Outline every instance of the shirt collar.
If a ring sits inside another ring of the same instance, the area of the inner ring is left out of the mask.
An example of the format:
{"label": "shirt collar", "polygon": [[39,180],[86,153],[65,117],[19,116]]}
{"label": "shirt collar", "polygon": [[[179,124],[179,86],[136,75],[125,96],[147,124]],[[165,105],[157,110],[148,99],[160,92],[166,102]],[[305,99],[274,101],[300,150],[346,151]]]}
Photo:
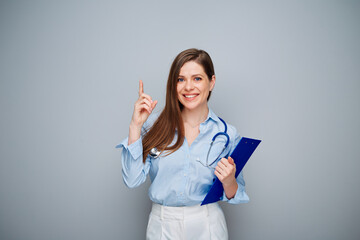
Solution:
{"label": "shirt collar", "polygon": [[218,116],[210,109],[212,108],[209,108],[209,110],[207,118],[205,121],[206,122],[211,119],[212,120],[216,122],[220,122],[220,120]]}

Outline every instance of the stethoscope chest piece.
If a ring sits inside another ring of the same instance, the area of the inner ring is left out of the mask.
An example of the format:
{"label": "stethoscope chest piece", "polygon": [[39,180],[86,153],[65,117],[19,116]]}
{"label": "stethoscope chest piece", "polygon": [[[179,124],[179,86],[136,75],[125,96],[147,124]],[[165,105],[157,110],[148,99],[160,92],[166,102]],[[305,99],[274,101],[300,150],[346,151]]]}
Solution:
{"label": "stethoscope chest piece", "polygon": [[156,149],[158,148],[152,148],[149,153],[150,156],[156,159],[157,158],[158,158],[161,153],[161,152]]}

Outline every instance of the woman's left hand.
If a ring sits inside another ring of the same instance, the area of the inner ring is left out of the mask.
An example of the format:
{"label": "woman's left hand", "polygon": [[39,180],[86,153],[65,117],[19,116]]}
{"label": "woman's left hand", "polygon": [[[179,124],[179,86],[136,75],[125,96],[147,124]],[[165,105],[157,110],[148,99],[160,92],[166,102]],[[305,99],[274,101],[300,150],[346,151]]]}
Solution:
{"label": "woman's left hand", "polygon": [[215,174],[222,183],[224,187],[227,186],[229,186],[235,183],[236,183],[235,174],[236,170],[236,166],[232,158],[230,156],[228,159],[224,158],[221,159],[218,163],[215,169]]}
{"label": "woman's left hand", "polygon": [[237,191],[238,187],[235,176],[236,168],[234,161],[230,156],[228,159],[224,158],[221,159],[218,163],[215,169],[215,174],[221,182],[224,188],[225,193],[227,198],[230,199],[234,197]]}

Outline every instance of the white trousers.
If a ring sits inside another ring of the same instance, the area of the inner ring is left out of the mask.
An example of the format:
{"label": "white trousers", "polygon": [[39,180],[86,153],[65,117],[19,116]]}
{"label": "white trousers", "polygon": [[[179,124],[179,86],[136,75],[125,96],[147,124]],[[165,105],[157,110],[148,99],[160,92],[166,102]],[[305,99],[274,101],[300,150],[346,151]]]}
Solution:
{"label": "white trousers", "polygon": [[185,207],[169,207],[153,203],[151,212],[149,218],[146,235],[147,240],[200,240],[228,240],[228,233],[224,214],[218,203],[214,203],[201,206],[200,205]]}

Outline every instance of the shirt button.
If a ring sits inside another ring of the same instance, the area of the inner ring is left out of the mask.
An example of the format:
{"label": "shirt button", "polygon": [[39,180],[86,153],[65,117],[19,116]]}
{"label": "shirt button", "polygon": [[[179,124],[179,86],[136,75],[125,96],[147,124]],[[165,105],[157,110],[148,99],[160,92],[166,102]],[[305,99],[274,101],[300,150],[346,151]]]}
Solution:
{"label": "shirt button", "polygon": [[185,178],[187,175],[185,172],[184,174]]}

